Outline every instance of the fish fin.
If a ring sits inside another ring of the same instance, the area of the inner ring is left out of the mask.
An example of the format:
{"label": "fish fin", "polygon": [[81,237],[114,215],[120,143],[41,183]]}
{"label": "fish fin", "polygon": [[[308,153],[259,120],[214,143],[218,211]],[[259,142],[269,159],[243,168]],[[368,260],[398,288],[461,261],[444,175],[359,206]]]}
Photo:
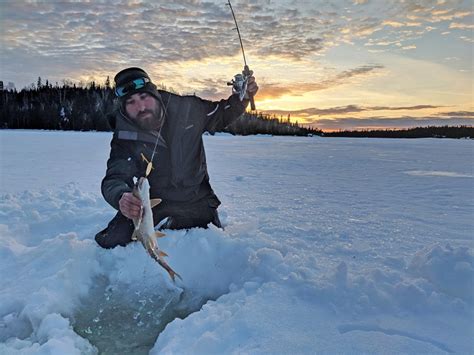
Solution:
{"label": "fish fin", "polygon": [[155,235],[158,239],[159,238],[166,236],[167,235],[159,231],[155,231]]}
{"label": "fish fin", "polygon": [[150,202],[151,208],[153,208],[162,202],[162,200],[158,198],[154,198],[156,199],[151,199]]}
{"label": "fish fin", "polygon": [[177,273],[172,270],[170,271],[167,270],[173,282],[176,282],[175,278],[176,276],[182,281],[183,281],[182,277]]}
{"label": "fish fin", "polygon": [[141,218],[133,218],[132,221],[133,221],[134,229],[134,233],[139,229],[141,222]]}
{"label": "fish fin", "polygon": [[132,220],[135,227],[135,230],[138,230],[141,224],[143,218],[142,217],[142,208],[140,212],[140,217],[138,218],[133,218]]}
{"label": "fish fin", "polygon": [[159,251],[158,253],[160,257],[168,257],[168,253],[167,255],[164,251]]}

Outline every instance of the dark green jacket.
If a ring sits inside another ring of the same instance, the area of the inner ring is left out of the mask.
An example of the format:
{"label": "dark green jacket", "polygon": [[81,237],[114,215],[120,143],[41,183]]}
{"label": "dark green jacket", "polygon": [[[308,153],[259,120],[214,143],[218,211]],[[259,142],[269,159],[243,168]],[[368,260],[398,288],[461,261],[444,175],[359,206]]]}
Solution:
{"label": "dark green jacket", "polygon": [[[150,194],[152,198],[160,198],[166,201],[192,202],[213,193],[210,186],[202,135],[206,131],[213,133],[222,129],[241,115],[245,110],[245,104],[240,102],[237,95],[232,95],[228,99],[215,102],[204,100],[194,96],[182,96],[160,91],[166,111],[166,115],[153,162],[154,168],[148,177],[151,188]],[[155,144],[157,133],[142,130],[119,111],[110,121],[111,125],[114,130],[111,146],[110,156],[107,162],[107,170],[101,186],[103,196],[110,205],[119,211],[119,200],[124,192],[130,192],[133,187],[133,178],[144,176],[147,163],[141,158],[142,153],[149,161],[152,155]]]}

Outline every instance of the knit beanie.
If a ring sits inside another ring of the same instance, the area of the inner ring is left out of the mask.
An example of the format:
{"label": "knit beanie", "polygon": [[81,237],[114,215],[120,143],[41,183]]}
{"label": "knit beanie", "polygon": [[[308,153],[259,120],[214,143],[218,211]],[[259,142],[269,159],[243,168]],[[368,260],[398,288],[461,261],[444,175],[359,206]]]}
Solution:
{"label": "knit beanie", "polygon": [[[149,76],[143,69],[136,67],[131,67],[123,70],[116,74],[114,79],[115,83],[115,93],[123,105],[128,97],[136,93],[146,92],[153,96],[161,102],[162,102],[160,93],[157,91],[157,87],[152,82]],[[138,80],[138,85],[135,83],[133,82],[137,80]],[[141,81],[138,79],[144,79]]]}

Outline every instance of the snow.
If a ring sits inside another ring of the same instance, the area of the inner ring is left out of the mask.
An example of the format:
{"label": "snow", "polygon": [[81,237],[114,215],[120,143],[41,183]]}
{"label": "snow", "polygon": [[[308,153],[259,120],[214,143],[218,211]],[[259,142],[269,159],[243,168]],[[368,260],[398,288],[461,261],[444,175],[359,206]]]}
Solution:
{"label": "snow", "polygon": [[473,248],[474,214],[473,163],[474,143],[470,140],[413,139],[402,140],[214,135],[204,137],[212,185],[221,200],[220,214],[225,230],[215,228],[168,232],[158,243],[169,255],[168,262],[184,279],[174,284],[138,243],[105,251],[94,243],[93,235],[105,226],[115,213],[99,194],[109,150],[110,133],[26,131],[1,130],[1,137],[0,245],[0,353],[16,354],[175,353],[474,353],[474,257]]}

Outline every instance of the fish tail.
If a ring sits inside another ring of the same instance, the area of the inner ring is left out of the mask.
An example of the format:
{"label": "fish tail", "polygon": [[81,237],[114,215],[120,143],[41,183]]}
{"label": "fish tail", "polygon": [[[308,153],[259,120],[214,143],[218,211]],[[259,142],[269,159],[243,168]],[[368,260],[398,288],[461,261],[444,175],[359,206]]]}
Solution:
{"label": "fish tail", "polygon": [[172,278],[173,282],[175,282],[175,277],[177,277],[182,281],[183,281],[182,277],[180,275],[170,268],[170,271],[167,270],[171,278]]}
{"label": "fish tail", "polygon": [[151,248],[149,249],[148,250],[150,255],[154,260],[158,262],[160,266],[161,266],[166,270],[173,281],[174,283],[176,275],[181,281],[183,281],[182,277],[177,273],[165,262],[161,256],[163,252],[158,250],[155,249],[157,248]]}
{"label": "fish tail", "polygon": [[174,283],[176,275],[182,282],[182,280],[181,276],[172,269],[164,260],[160,259],[159,259],[158,263],[166,270],[173,281]]}

